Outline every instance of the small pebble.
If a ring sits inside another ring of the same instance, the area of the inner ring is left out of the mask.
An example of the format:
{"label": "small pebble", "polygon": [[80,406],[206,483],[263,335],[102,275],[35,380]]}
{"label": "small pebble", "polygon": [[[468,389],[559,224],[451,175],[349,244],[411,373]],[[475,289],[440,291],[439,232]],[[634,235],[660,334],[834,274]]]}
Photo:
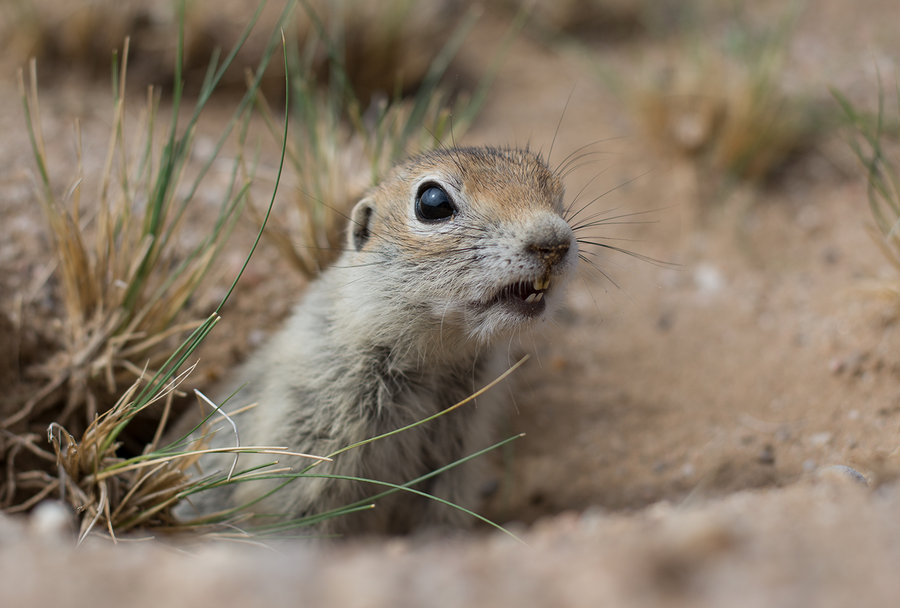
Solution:
{"label": "small pebble", "polygon": [[821,480],[828,481],[837,481],[844,482],[851,481],[866,486],[870,485],[865,476],[856,470],[846,465],[830,465],[821,468],[816,472],[816,476]]}
{"label": "small pebble", "polygon": [[822,432],[811,435],[808,440],[810,444],[815,447],[822,447],[830,443],[832,439],[832,434],[829,432]]}
{"label": "small pebble", "polygon": [[30,531],[36,538],[46,541],[56,542],[68,540],[73,537],[73,519],[71,509],[66,505],[58,501],[47,500],[37,505],[31,514],[28,524]]}
{"label": "small pebble", "polygon": [[869,353],[859,352],[854,352],[846,356],[833,358],[829,363],[829,369],[831,373],[836,375],[846,373],[852,376],[859,376],[863,374],[865,365],[869,357]]}
{"label": "small pebble", "polygon": [[714,294],[722,290],[725,282],[721,272],[716,267],[709,264],[700,264],[694,271],[693,278],[696,288],[701,294],[708,295]]}
{"label": "small pebble", "polygon": [[253,329],[248,335],[248,341],[249,345],[254,346],[258,346],[262,344],[265,340],[267,335],[264,331],[257,329]]}
{"label": "small pebble", "polygon": [[775,465],[775,454],[774,447],[770,444],[764,445],[757,458],[758,462],[765,465]]}

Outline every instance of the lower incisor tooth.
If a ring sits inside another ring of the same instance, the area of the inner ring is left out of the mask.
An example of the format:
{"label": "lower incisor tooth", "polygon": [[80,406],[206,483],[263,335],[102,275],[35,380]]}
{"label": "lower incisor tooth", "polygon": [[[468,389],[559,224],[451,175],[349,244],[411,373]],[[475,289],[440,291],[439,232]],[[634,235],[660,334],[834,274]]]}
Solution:
{"label": "lower incisor tooth", "polygon": [[540,294],[532,293],[525,300],[526,303],[531,303],[536,300],[536,296],[540,296]]}
{"label": "lower incisor tooth", "polygon": [[542,293],[544,292],[540,292],[536,294],[532,294],[536,296],[535,297],[534,300],[537,302],[542,300],[544,294]]}

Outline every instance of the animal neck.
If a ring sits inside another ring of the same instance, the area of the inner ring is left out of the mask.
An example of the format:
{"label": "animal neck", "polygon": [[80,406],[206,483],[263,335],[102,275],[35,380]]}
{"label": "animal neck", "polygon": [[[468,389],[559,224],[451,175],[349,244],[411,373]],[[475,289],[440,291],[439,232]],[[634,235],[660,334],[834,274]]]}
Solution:
{"label": "animal neck", "polygon": [[362,273],[358,267],[336,267],[323,282],[323,292],[330,301],[313,303],[314,308],[331,310],[331,329],[337,348],[353,352],[375,351],[387,354],[391,365],[404,370],[438,368],[442,366],[471,367],[486,349],[486,345],[466,334],[459,319],[449,314],[440,315],[427,305],[411,301],[404,295],[403,286],[398,287],[386,281],[372,278],[373,274],[368,268]]}

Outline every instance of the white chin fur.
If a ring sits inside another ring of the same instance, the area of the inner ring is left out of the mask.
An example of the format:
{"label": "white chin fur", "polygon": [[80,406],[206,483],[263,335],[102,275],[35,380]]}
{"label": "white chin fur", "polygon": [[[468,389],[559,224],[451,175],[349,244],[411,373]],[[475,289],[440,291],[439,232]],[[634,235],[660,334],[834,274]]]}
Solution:
{"label": "white chin fur", "polygon": [[543,321],[552,311],[550,304],[553,299],[545,297],[549,306],[538,315],[529,315],[500,305],[479,311],[470,311],[466,319],[466,330],[470,338],[484,344],[489,344],[497,340],[529,328]]}

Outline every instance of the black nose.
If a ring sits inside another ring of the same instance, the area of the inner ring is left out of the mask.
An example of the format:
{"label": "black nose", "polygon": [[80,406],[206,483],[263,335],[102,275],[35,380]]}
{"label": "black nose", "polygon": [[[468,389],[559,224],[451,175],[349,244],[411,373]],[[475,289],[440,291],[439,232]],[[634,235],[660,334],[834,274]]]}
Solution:
{"label": "black nose", "polygon": [[563,259],[567,253],[570,247],[570,242],[568,239],[564,241],[554,239],[528,244],[528,250],[536,255],[544,265],[549,266],[555,265]]}
{"label": "black nose", "polygon": [[523,233],[523,248],[526,253],[535,257],[547,271],[565,261],[573,244],[574,239],[572,230],[562,217],[550,212],[536,214],[530,218],[529,223]]}

